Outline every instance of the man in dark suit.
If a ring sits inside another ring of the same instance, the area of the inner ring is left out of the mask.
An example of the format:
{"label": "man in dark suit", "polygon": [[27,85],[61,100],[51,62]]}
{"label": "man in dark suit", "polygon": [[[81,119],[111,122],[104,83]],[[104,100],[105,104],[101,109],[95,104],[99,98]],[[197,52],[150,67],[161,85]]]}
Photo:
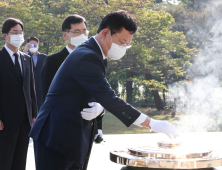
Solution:
{"label": "man in dark suit", "polygon": [[81,170],[89,152],[90,138],[92,130],[92,121],[87,119],[85,114],[81,112],[82,107],[81,103],[87,99],[94,98],[107,110],[118,118],[128,127],[132,124],[151,128],[154,131],[166,133],[170,137],[177,137],[178,135],[174,126],[166,121],[156,121],[143,114],[116,96],[114,92],[111,88],[105,77],[106,73],[106,67],[104,61],[108,56],[113,59],[119,59],[124,56],[126,49],[132,40],[133,34],[137,31],[138,25],[138,21],[126,11],[121,10],[113,12],[104,17],[100,25],[96,36],[91,38],[83,44],[77,47],[73,53],[69,55],[57,72],[53,80],[44,104],[41,108],[38,116],[31,131],[30,135],[35,142],[35,146],[36,170],[44,170],[48,169],[61,170]]}
{"label": "man in dark suit", "polygon": [[[42,79],[43,87],[43,95],[44,101],[48,91],[51,83],[57,71],[64,61],[69,54],[73,52],[76,46],[81,44],[88,39],[88,35],[87,24],[85,18],[79,15],[73,14],[75,15],[70,15],[65,18],[62,24],[63,37],[67,44],[62,50],[47,57],[43,66],[41,75]],[[94,101],[96,100],[91,99],[91,100],[87,102],[91,102],[89,105],[94,106],[90,108],[92,109],[88,109],[88,112],[95,112],[98,110],[100,113],[97,114],[105,113],[103,107],[99,104]],[[103,136],[102,131],[102,116],[97,118],[97,128],[94,129],[96,130],[98,134],[96,139],[95,141],[101,142],[101,140],[98,140]],[[86,103],[85,107],[90,107]]]}
{"label": "man in dark suit", "polygon": [[32,58],[24,53],[19,51],[19,48],[24,41],[23,30],[23,25],[21,21],[13,18],[9,18],[3,23],[2,30],[3,37],[5,40],[5,45],[0,52],[0,170],[25,170],[26,164],[27,148],[28,150],[29,139],[28,135],[31,129],[33,123],[37,114],[37,107],[35,91]]}
{"label": "man in dark suit", "polygon": [[[22,51],[32,57],[33,64],[33,68],[35,81],[35,86],[37,101],[38,111],[43,103],[43,95],[42,84],[41,73],[44,62],[47,56],[48,55],[38,52],[39,44],[39,39],[35,37],[29,37],[27,40],[27,45],[26,43],[24,50]],[[28,52],[29,49],[29,54]]]}

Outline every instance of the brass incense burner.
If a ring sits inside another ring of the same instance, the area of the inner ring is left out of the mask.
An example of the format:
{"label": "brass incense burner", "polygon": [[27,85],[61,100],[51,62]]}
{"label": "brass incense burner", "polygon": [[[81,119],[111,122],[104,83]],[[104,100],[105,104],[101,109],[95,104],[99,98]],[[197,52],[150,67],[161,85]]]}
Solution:
{"label": "brass incense burner", "polygon": [[171,169],[191,169],[210,168],[215,167],[222,166],[222,153],[218,151],[214,151],[209,149],[197,148],[185,145],[181,142],[175,141],[162,141],[152,146],[147,146],[132,148],[128,148],[128,150],[116,151],[110,151],[110,160],[113,162],[124,165],[136,167],[158,168]]}

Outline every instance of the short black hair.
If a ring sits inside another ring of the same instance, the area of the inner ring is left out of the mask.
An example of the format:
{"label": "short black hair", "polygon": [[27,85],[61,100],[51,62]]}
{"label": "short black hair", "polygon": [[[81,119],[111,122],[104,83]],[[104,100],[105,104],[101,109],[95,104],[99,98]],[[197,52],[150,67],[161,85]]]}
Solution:
{"label": "short black hair", "polygon": [[122,10],[118,10],[120,11],[117,11],[110,13],[103,18],[97,31],[97,33],[98,33],[104,29],[107,28],[109,28],[111,32],[111,34],[115,34],[117,32],[121,31],[122,28],[124,28],[130,32],[132,34],[134,34],[137,30],[139,26],[138,20],[136,18],[132,17],[128,11]]}
{"label": "short black hair", "polygon": [[69,16],[65,18],[62,24],[62,30],[63,32],[67,31],[71,29],[71,24],[81,23],[84,22],[87,28],[87,24],[85,18],[79,15],[75,14],[71,15],[69,15]]}
{"label": "short black hair", "polygon": [[13,18],[9,18],[5,20],[2,26],[2,34],[8,34],[8,33],[11,29],[13,27],[17,25],[18,23],[21,27],[23,31],[24,27],[23,24],[19,19]]}
{"label": "short black hair", "polygon": [[39,43],[39,39],[36,37],[29,37],[27,40],[28,44],[31,40],[37,41],[35,42]]}

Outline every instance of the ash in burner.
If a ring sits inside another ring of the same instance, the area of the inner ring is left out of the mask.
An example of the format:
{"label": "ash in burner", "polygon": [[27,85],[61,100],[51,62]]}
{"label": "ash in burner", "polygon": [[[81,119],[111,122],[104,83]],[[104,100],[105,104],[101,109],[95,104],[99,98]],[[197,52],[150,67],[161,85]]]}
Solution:
{"label": "ash in burner", "polygon": [[180,141],[170,140],[172,141],[162,141],[158,142],[158,147],[168,149],[172,149],[177,148],[183,146],[183,143]]}

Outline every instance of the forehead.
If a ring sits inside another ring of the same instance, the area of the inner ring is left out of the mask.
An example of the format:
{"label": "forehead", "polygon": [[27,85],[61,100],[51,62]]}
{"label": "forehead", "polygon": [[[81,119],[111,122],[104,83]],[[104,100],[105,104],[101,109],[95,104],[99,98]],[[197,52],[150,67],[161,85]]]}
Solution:
{"label": "forehead", "polygon": [[22,31],[22,27],[18,24],[17,25],[11,28],[10,31]]}
{"label": "forehead", "polygon": [[124,28],[122,28],[121,31],[117,32],[116,35],[124,42],[130,42],[132,39],[134,34],[132,34],[127,30]]}
{"label": "forehead", "polygon": [[84,22],[80,22],[82,23],[71,24],[71,29],[69,31],[79,30],[83,30],[86,29],[86,26]]}
{"label": "forehead", "polygon": [[30,40],[29,43],[34,44],[36,44],[38,42],[34,40]]}

